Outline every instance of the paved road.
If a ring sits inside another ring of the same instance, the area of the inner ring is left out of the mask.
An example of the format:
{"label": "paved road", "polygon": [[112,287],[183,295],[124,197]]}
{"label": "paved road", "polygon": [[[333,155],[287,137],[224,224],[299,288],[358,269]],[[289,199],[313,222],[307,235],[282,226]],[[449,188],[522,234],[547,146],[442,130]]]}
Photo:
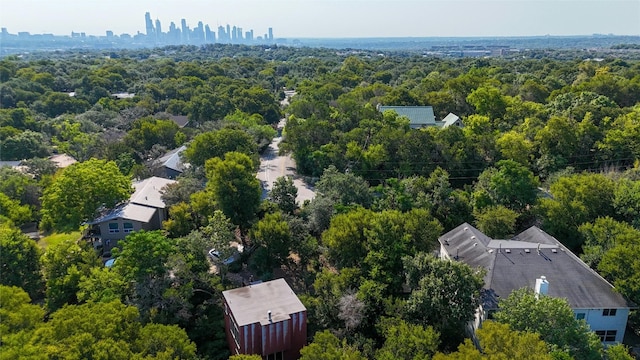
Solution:
{"label": "paved road", "polygon": [[[283,176],[292,176],[294,183],[298,190],[297,199],[298,205],[302,205],[305,200],[310,200],[315,197],[315,193],[313,187],[305,183],[301,177],[296,174],[295,161],[289,156],[278,156],[278,146],[283,137],[276,137],[262,156],[259,170],[257,176],[263,185],[263,197],[267,197],[267,192],[271,190],[277,178]],[[283,118],[278,125],[279,131],[284,127],[285,121]]]}

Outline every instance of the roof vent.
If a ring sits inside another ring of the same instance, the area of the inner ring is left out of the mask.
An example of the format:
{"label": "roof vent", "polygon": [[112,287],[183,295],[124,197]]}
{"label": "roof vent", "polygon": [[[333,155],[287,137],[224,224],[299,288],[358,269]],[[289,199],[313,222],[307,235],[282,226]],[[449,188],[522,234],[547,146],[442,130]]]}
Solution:
{"label": "roof vent", "polygon": [[272,318],[271,314],[272,314],[271,310],[269,310],[267,311],[268,317],[269,322],[272,322]]}
{"label": "roof vent", "polygon": [[488,251],[489,253],[493,253],[494,250],[493,249],[489,249]]}
{"label": "roof vent", "polygon": [[525,253],[528,253],[526,254],[530,253],[530,249],[525,249],[525,251],[524,249]]}
{"label": "roof vent", "polygon": [[467,231],[468,229],[468,227],[464,227],[464,231]]}
{"label": "roof vent", "polygon": [[471,236],[471,239],[476,239],[476,238],[475,234],[474,236]]}
{"label": "roof vent", "polygon": [[511,253],[511,250],[509,249],[505,249],[505,253]]}
{"label": "roof vent", "polygon": [[557,249],[555,248],[554,247],[551,251],[553,252],[551,253],[557,253]]}

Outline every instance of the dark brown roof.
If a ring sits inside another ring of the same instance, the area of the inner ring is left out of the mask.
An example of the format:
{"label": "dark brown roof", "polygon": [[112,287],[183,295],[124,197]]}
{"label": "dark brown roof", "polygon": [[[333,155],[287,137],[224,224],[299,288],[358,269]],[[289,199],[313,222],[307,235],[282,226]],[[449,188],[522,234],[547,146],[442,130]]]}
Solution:
{"label": "dark brown roof", "polygon": [[283,278],[274,280],[231,290],[224,291],[223,295],[231,311],[238,326],[242,326],[255,323],[260,323],[263,325],[269,324],[268,313],[270,310],[272,322],[277,322],[289,319],[291,314],[307,310]]}
{"label": "dark brown roof", "polygon": [[592,308],[625,308],[634,306],[613,290],[613,286],[588,266],[552,236],[534,226],[519,234],[510,240],[492,240],[470,225],[465,223],[445,234],[438,239],[453,260],[458,252],[458,260],[464,262],[473,267],[484,267],[487,271],[485,278],[485,296],[491,296],[494,300],[484,299],[485,306],[491,308],[497,306],[497,300],[507,296],[514,290],[524,287],[533,289],[537,278],[544,275],[549,283],[549,296],[566,298],[573,309]]}

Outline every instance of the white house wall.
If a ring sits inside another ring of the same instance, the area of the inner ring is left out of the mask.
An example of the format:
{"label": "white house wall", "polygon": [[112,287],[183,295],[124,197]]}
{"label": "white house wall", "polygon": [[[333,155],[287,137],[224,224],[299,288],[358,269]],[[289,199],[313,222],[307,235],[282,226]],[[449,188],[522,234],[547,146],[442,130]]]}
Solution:
{"label": "white house wall", "polygon": [[622,342],[624,337],[628,317],[629,313],[629,309],[617,308],[615,316],[603,316],[603,311],[606,309],[574,309],[574,313],[578,316],[578,314],[584,314],[584,319],[589,325],[592,331],[600,331],[617,330],[615,342]]}

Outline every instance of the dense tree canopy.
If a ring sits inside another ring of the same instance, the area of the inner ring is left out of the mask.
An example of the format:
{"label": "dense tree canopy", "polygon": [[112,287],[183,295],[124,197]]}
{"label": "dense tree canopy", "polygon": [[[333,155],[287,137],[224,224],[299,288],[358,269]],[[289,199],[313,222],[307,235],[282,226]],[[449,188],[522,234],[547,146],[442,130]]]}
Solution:
{"label": "dense tree canopy", "polygon": [[42,199],[42,218],[41,225],[42,229],[71,230],[77,229],[83,221],[91,220],[101,207],[110,208],[121,201],[129,197],[132,191],[131,183],[129,178],[121,174],[115,162],[93,159],[83,162],[74,164],[63,170],[55,177],[50,185],[45,189]]}

